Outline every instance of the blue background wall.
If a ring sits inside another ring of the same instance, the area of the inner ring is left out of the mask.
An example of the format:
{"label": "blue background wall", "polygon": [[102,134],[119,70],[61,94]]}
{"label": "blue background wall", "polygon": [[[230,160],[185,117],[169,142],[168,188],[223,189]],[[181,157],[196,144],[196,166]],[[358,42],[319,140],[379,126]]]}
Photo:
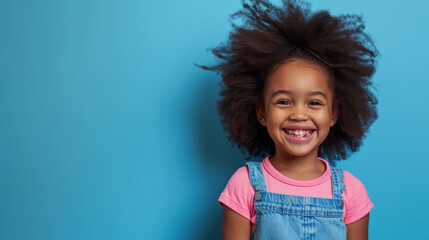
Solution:
{"label": "blue background wall", "polygon": [[[244,163],[244,157],[227,142],[220,125],[216,110],[219,76],[194,67],[193,63],[212,64],[215,58],[205,49],[216,46],[225,40],[230,27],[227,17],[240,7],[239,0],[129,1],[97,0],[55,1],[51,0],[29,1],[0,1],[0,239],[220,239],[222,210],[216,201],[232,173]],[[369,1],[313,0],[313,9],[330,9],[333,14],[361,13],[367,21],[367,30],[373,37],[381,53],[378,70],[375,78],[378,88],[380,118],[373,126],[361,151],[338,166],[350,171],[364,182],[375,207],[371,213],[370,234],[371,239],[422,239],[426,234],[429,195],[428,186],[427,125],[429,114],[426,104],[428,95],[429,16],[426,11],[428,4],[423,1]]]}

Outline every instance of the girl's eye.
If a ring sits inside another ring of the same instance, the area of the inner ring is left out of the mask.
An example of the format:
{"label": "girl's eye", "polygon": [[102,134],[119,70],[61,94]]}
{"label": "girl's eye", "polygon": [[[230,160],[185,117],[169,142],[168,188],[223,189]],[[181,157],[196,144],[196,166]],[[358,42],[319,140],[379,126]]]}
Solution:
{"label": "girl's eye", "polygon": [[281,100],[277,102],[277,104],[284,105],[290,105],[290,102],[285,100]]}
{"label": "girl's eye", "polygon": [[323,104],[317,101],[312,101],[308,104],[311,106],[319,106],[323,105]]}

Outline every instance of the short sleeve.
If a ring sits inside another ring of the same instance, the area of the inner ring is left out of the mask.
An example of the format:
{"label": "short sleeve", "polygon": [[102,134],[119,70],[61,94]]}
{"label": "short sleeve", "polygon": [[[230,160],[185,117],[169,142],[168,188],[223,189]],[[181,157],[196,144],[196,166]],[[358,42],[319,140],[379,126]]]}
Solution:
{"label": "short sleeve", "polygon": [[254,190],[250,182],[249,175],[247,167],[241,167],[233,174],[224,190],[221,194],[218,200],[221,205],[225,205],[227,206],[242,216],[248,219],[254,223],[254,216],[256,215],[254,207]]}
{"label": "short sleeve", "polygon": [[344,224],[349,224],[354,222],[360,219],[369,213],[374,206],[369,197],[365,187],[361,181],[350,173],[344,170],[344,178],[345,190],[343,194],[345,210]]}

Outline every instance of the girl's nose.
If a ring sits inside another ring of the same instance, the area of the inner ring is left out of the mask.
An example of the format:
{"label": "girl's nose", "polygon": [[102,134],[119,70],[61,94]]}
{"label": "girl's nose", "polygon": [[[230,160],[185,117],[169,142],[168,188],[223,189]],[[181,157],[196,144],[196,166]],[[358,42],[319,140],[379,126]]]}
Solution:
{"label": "girl's nose", "polygon": [[293,112],[289,115],[289,119],[291,120],[298,121],[304,121],[308,120],[308,116],[306,112],[302,108],[296,107]]}

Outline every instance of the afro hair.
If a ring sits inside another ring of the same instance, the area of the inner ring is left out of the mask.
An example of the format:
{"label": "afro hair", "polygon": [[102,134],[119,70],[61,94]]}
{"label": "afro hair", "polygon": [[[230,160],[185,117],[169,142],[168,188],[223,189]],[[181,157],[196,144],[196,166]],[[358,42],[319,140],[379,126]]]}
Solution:
{"label": "afro hair", "polygon": [[[376,59],[378,52],[371,39],[364,31],[365,27],[361,15],[342,15],[334,18],[328,11],[311,12],[309,3],[301,1],[283,0],[279,7],[263,0],[242,1],[243,8],[232,15],[232,30],[226,43],[212,49],[212,53],[218,58],[218,65],[200,67],[220,73],[222,77],[221,89],[218,109],[223,127],[228,133],[228,138],[243,152],[247,152],[251,158],[275,154],[275,146],[266,129],[258,121],[255,108],[262,103],[263,90],[267,77],[274,68],[286,60],[293,58],[302,58],[319,64],[330,73],[334,88],[334,100],[338,108],[338,119],[325,140],[319,147],[319,155],[327,159],[334,165],[336,160],[346,159],[351,153],[358,151],[370,126],[377,118],[377,99],[373,92],[371,78],[375,71]],[[239,19],[239,24],[234,23]]]}

